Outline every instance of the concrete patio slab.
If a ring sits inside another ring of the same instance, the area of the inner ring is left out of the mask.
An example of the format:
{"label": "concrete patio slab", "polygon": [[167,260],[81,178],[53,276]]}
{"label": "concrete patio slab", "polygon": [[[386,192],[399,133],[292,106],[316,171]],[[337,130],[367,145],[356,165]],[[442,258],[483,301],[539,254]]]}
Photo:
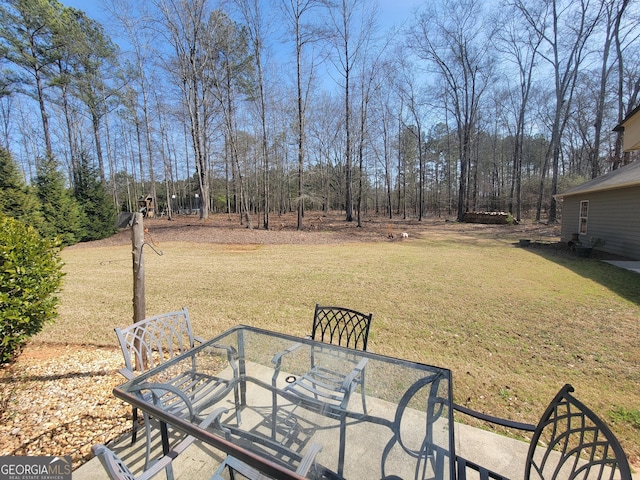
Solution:
{"label": "concrete patio slab", "polygon": [[[456,454],[511,479],[523,479],[529,443],[460,423],[454,423]],[[363,478],[380,479],[382,471],[380,458],[376,455],[370,462],[365,459],[373,452],[382,452],[390,438],[390,433],[386,427],[377,432],[365,428],[356,421],[347,426],[347,436],[357,441],[348,441],[344,468],[345,478]],[[199,441],[195,442],[173,462],[174,479],[179,480],[209,479],[225,457],[225,453]],[[311,436],[306,442],[318,441],[326,447],[317,456],[319,464],[332,465],[338,451],[337,423],[328,419],[326,425],[314,414],[304,414],[296,414],[298,420],[323,427],[317,430],[308,429]],[[138,441],[132,446],[130,432],[116,439],[107,445],[127,464],[134,474],[138,475],[144,470],[145,450],[145,435],[143,427],[138,436]],[[256,431],[263,426],[264,410],[272,405],[270,394],[265,397],[248,394],[248,398],[258,399],[256,404],[246,406],[242,411],[242,426],[248,430]],[[73,472],[73,480],[110,480],[97,457],[93,458]],[[384,473],[389,474],[388,466],[392,469],[392,473],[408,480],[414,479],[415,461],[408,461],[406,456],[395,456],[390,452]],[[393,420],[397,405],[367,395],[368,414]],[[152,458],[158,458],[162,452],[158,424],[152,426]],[[407,408],[402,419],[412,424],[421,424],[425,413]],[[440,435],[447,435],[448,426],[442,425],[433,429],[435,442],[446,446],[446,440]],[[246,367],[259,378],[272,372],[261,366],[249,363]],[[404,435],[403,440],[409,445],[421,445],[422,437],[413,439]],[[181,434],[170,430],[171,437],[170,443],[175,445]],[[473,472],[468,472],[468,480],[474,480]],[[259,388],[250,383],[247,389]],[[230,413],[229,422],[233,422],[234,414]],[[166,478],[164,472],[155,478]],[[234,404],[230,394],[229,401]],[[284,404],[279,408],[287,408]]]}
{"label": "concrete patio slab", "polygon": [[[481,464],[494,471],[513,479],[523,478],[525,461],[528,448],[527,443],[456,422],[455,428],[457,453],[474,462]],[[226,454],[196,440],[192,446],[173,462],[175,480],[188,480],[209,479]],[[144,432],[140,432],[139,440],[132,447],[130,434],[125,435],[109,443],[108,446],[118,454],[129,466],[135,475],[141,473],[144,465]],[[108,476],[97,458],[93,458],[73,472],[73,480],[109,480]],[[160,442],[157,434],[153,439],[155,455],[160,452]],[[372,466],[372,471],[379,471],[378,462]],[[162,472],[155,478],[166,478]]]}
{"label": "concrete patio slab", "polygon": [[640,261],[632,261],[610,260],[605,260],[605,262],[615,266],[635,272],[640,274]]}

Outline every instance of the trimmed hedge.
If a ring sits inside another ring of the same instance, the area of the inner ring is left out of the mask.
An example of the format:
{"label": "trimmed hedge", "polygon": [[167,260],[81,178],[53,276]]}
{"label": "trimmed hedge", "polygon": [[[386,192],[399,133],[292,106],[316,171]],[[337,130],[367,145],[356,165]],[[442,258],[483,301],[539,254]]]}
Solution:
{"label": "trimmed hedge", "polygon": [[59,256],[59,242],[41,237],[36,230],[14,219],[0,215],[0,365],[9,362],[19,353],[27,339],[41,331],[45,323],[52,322],[57,315],[58,295],[63,275],[62,268],[63,264]]}

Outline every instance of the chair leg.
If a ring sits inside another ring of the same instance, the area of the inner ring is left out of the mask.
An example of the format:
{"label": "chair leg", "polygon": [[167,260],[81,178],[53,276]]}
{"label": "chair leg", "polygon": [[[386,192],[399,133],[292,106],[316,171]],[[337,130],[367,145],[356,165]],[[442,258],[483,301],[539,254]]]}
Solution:
{"label": "chair leg", "polygon": [[131,442],[132,446],[136,441],[137,439],[138,417],[138,410],[136,406],[132,407],[132,438]]}
{"label": "chair leg", "polygon": [[[146,451],[144,468],[145,470],[148,468],[151,454],[151,431],[150,418],[147,414],[143,412],[143,418],[145,430],[146,440]],[[132,407],[132,437],[131,444],[133,445],[137,440],[137,433],[139,425],[138,418],[138,411],[137,407]]]}
{"label": "chair leg", "polygon": [[340,440],[339,450],[338,457],[338,472],[337,472],[340,477],[343,477],[344,469],[345,454],[346,442],[346,415],[341,413],[340,418],[340,434],[339,432]]}
{"label": "chair leg", "polygon": [[365,383],[364,370],[362,373],[361,383],[360,381],[361,387],[362,401],[363,411],[366,416],[368,414],[366,404],[366,392]]}
{"label": "chair leg", "polygon": [[238,389],[238,385],[236,384],[234,388],[234,396],[236,411],[236,419],[238,427],[240,427],[241,421],[241,416],[240,409],[241,411],[241,407],[245,406],[240,404],[240,395]]}
{"label": "chair leg", "polygon": [[[146,443],[146,449],[144,469],[146,470],[149,465],[151,453],[151,430],[150,417],[143,411],[143,420],[145,429]],[[139,425],[138,416],[138,410],[135,406],[132,409],[132,437],[131,444],[133,445],[137,440],[137,434]]]}
{"label": "chair leg", "polygon": [[271,434],[272,440],[276,441],[276,436],[277,430],[276,432],[277,418],[277,411],[278,407],[277,402],[277,395],[275,389],[272,393],[272,430]]}
{"label": "chair leg", "polygon": [[150,418],[148,414],[143,412],[143,418],[145,426],[146,444],[146,449],[145,464],[144,469],[147,469],[150,461],[151,453],[151,442],[152,438]]}
{"label": "chair leg", "polygon": [[[168,434],[168,425],[164,422],[160,422],[160,426],[162,445],[163,456],[167,456],[169,454],[170,450]],[[167,480],[174,480],[174,475],[171,461],[165,466],[165,471]],[[149,434],[147,444],[147,459],[148,461],[150,438]],[[145,469],[147,468],[145,464]],[[150,434],[150,431],[147,432]]]}

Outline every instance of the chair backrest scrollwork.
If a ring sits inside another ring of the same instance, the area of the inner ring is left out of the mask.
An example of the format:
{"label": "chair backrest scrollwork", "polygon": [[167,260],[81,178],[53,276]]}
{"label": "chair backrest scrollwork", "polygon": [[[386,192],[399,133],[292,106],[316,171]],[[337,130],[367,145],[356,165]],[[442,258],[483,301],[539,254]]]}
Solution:
{"label": "chair backrest scrollwork", "polygon": [[147,318],[127,327],[115,329],[124,356],[126,368],[132,372],[141,373],[162,363],[194,347],[194,337],[188,312],[186,307],[181,310],[162,314]]}
{"label": "chair backrest scrollwork", "polygon": [[627,458],[619,442],[606,424],[591,410],[571,394],[575,390],[568,383],[558,393],[551,402],[542,417],[532,438],[525,467],[525,480],[586,479],[631,480],[631,473]]}
{"label": "chair backrest scrollwork", "polygon": [[340,307],[321,306],[316,304],[311,337],[315,340],[333,344],[349,348],[367,351],[369,331],[373,315],[372,313],[365,314],[351,309]]}
{"label": "chair backrest scrollwork", "polygon": [[92,447],[93,452],[98,458],[109,476],[113,480],[137,480],[128,467],[113,451],[101,444],[97,444]]}

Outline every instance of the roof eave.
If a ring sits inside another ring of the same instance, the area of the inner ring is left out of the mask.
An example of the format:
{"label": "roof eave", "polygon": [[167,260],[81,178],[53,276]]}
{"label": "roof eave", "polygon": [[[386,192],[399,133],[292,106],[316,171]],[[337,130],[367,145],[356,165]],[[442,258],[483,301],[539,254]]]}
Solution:
{"label": "roof eave", "polygon": [[554,195],[552,196],[557,199],[561,199],[566,196],[572,196],[610,191],[633,187],[639,187],[640,185],[636,182],[629,182],[627,183],[621,184],[599,188],[586,189],[582,190],[578,189],[574,192],[570,191]]}
{"label": "roof eave", "polygon": [[640,105],[638,105],[638,106],[628,113],[625,117],[613,130],[615,132],[624,132],[624,126],[627,121],[637,113],[640,112]]}

